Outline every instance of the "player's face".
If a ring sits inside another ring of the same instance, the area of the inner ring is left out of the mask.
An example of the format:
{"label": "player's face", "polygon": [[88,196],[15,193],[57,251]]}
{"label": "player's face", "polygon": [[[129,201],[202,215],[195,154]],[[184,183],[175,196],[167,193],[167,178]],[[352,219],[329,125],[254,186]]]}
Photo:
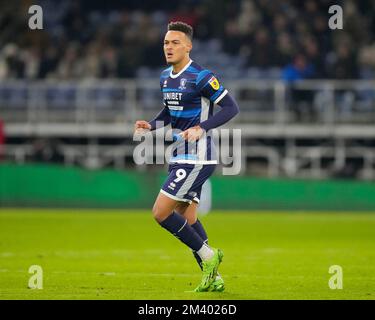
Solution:
{"label": "player's face", "polygon": [[167,64],[177,64],[185,58],[190,52],[192,47],[191,42],[187,36],[183,32],[177,31],[168,31],[165,36],[164,41],[164,52],[166,59]]}

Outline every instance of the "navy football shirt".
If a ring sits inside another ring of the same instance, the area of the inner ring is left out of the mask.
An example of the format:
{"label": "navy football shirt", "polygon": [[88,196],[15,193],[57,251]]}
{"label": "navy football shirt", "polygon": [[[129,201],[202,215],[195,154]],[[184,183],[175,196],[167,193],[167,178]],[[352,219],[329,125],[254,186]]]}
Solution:
{"label": "navy football shirt", "polygon": [[[171,121],[171,126],[174,131],[183,131],[200,123],[206,120],[213,115],[213,108],[228,92],[220,83],[213,73],[191,60],[178,74],[173,74],[173,68],[169,67],[161,73],[160,81],[160,85],[163,96],[163,102],[169,113]],[[211,135],[208,133],[198,141],[193,143],[188,143],[183,140],[177,142],[176,147],[170,160],[171,163],[212,164],[217,164],[216,153]]]}

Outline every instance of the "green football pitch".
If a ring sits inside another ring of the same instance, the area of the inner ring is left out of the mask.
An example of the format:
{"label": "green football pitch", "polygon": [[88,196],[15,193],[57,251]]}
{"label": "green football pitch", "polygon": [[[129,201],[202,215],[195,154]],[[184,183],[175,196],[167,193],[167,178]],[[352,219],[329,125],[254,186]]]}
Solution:
{"label": "green football pitch", "polygon": [[[339,213],[231,212],[214,211],[201,219],[208,231],[210,244],[223,249],[225,255],[220,271],[226,282],[226,291],[221,293],[199,293],[185,292],[193,289],[200,282],[200,271],[189,249],[156,224],[150,213],[145,211],[91,210],[1,209],[0,214],[0,299],[375,299],[375,213]],[[43,289],[28,289],[28,282],[32,274],[28,273],[30,265],[39,265],[43,271]],[[340,265],[343,272],[343,288],[334,290],[329,288],[329,278],[335,275],[328,272],[331,265]]]}

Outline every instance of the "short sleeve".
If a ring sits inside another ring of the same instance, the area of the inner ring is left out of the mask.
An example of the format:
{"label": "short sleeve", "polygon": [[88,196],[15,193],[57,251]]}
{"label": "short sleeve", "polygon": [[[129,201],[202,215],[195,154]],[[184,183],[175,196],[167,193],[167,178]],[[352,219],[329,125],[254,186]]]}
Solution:
{"label": "short sleeve", "polygon": [[228,92],[219,81],[215,75],[211,71],[207,70],[204,70],[199,73],[196,81],[197,89],[203,97],[205,97],[215,104],[219,103],[220,101]]}

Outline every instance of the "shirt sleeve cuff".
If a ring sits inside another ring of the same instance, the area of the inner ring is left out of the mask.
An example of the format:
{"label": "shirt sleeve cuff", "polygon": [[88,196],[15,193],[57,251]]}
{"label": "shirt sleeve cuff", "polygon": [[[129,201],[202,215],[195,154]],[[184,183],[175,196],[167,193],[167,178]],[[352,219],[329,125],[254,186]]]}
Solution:
{"label": "shirt sleeve cuff", "polygon": [[214,104],[218,104],[225,96],[228,92],[228,91],[226,88],[223,93],[214,101]]}

